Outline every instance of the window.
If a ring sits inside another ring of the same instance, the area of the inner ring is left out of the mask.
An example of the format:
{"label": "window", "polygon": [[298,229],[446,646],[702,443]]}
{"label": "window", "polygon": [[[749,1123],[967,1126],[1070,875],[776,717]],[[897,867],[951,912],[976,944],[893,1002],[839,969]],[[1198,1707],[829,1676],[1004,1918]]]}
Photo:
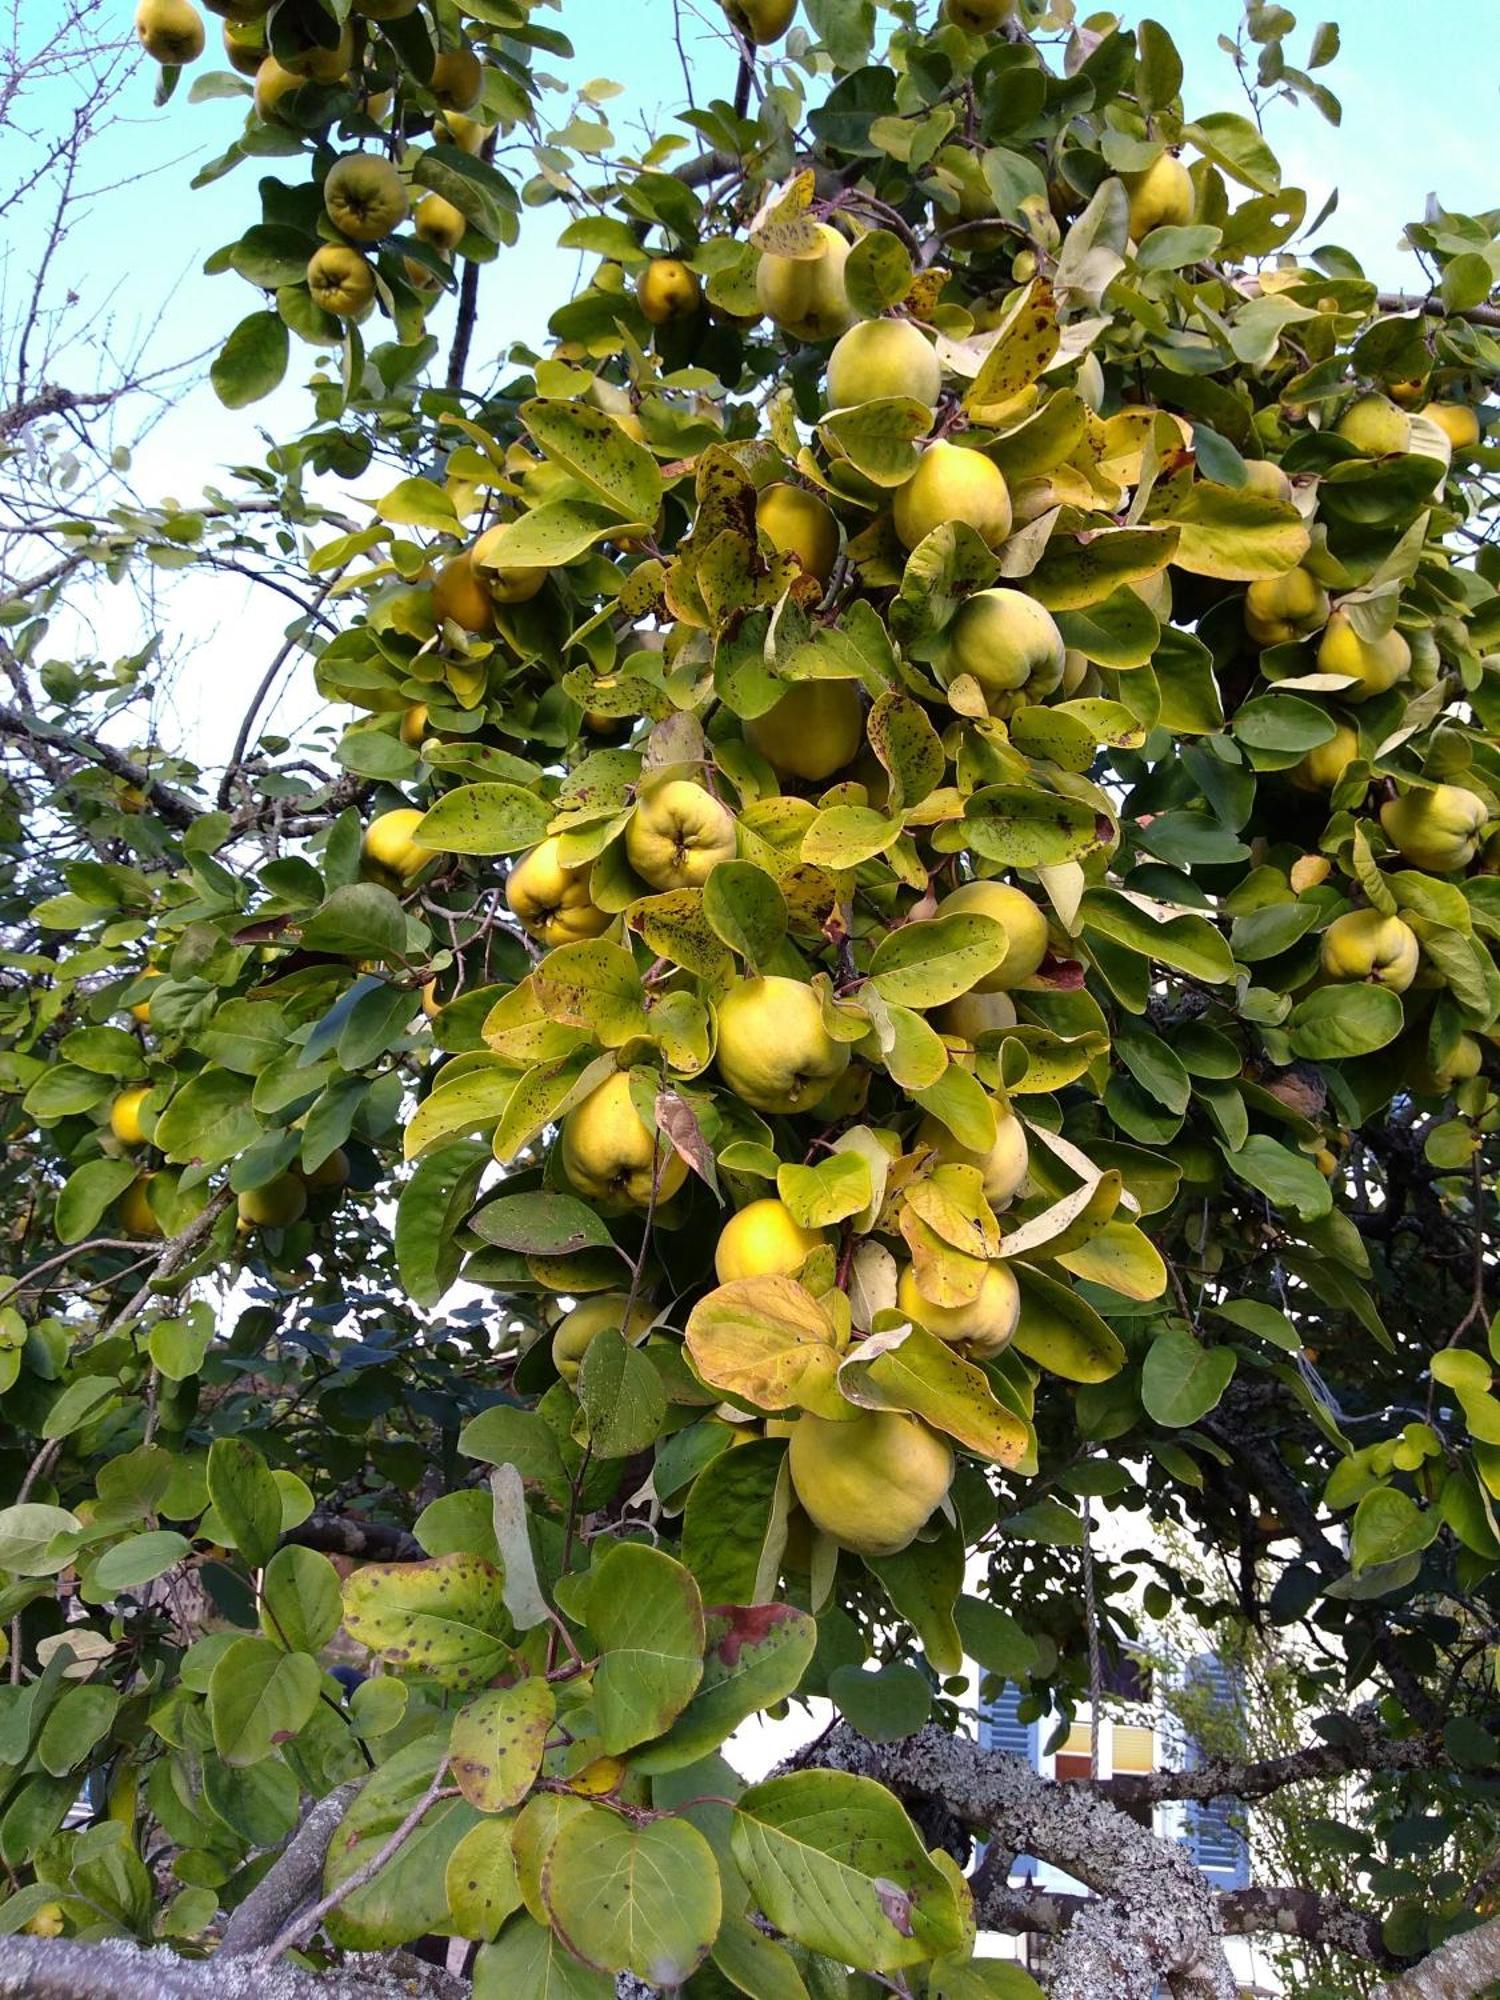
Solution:
{"label": "window", "polygon": [[[1188,1801],[1185,1811],[1185,1836],[1196,1865],[1220,1888],[1246,1887],[1250,1878],[1248,1842],[1243,1827],[1243,1810],[1236,1800],[1225,1798],[1202,1802]],[[1237,1710],[1240,1692],[1234,1675],[1216,1656],[1207,1653],[1194,1661],[1188,1671],[1188,1683],[1209,1696],[1215,1708],[1229,1715]],[[1202,1761],[1203,1746],[1190,1740],[1187,1746],[1186,1767],[1191,1769]]]}
{"label": "window", "polygon": [[[979,1718],[979,1734],[982,1747],[1006,1752],[1021,1757],[1035,1770],[1038,1766],[1038,1724],[1022,1722],[1017,1713],[1021,1699],[1021,1690],[1012,1683],[1005,1683],[997,1695],[981,1704]],[[1022,1855],[1015,1858],[1009,1871],[1012,1877],[1030,1878],[1037,1874],[1040,1865],[1034,1858]]]}

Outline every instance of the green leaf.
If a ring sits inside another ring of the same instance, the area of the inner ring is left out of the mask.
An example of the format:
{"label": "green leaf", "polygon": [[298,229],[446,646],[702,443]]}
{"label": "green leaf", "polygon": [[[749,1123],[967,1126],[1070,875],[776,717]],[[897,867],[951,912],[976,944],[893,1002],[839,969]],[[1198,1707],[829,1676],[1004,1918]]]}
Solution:
{"label": "green leaf", "polygon": [[435,1307],[457,1277],[464,1254],[458,1227],[470,1208],[489,1157],[489,1148],[462,1142],[425,1155],[402,1186],[396,1208],[394,1243],[400,1282],[417,1306]]}
{"label": "green leaf", "polygon": [[0,1569],[19,1576],[52,1576],[72,1562],[76,1548],[70,1538],[77,1534],[81,1525],[76,1515],[59,1507],[37,1502],[22,1502],[0,1510]]}
{"label": "green leaf", "polygon": [[931,407],[915,398],[900,395],[876,398],[827,415],[818,428],[834,441],[835,455],[843,456],[874,485],[884,488],[900,487],[914,474],[920,458],[916,443],[930,432],[933,419]]}
{"label": "green leaf", "polygon": [[411,836],[417,843],[441,852],[487,856],[513,854],[536,845],[546,834],[551,814],[548,804],[534,792],[509,783],[488,782],[462,786],[444,794],[423,817]]}
{"label": "green leaf", "polygon": [[1281,186],[1280,168],[1275,156],[1254,124],[1236,113],[1218,111],[1185,126],[1183,139],[1195,145],[1231,177],[1263,193],[1277,193]]}
{"label": "green leaf", "polygon": [[840,1352],[839,1333],[824,1306],[802,1286],[784,1275],[736,1280],[711,1292],[694,1306],[685,1328],[685,1346],[698,1377],[711,1386],[764,1410],[806,1408],[837,1416],[841,1402],[835,1381]]}
{"label": "green leaf", "polygon": [[565,1947],[549,1927],[520,1912],[508,1921],[496,1942],[482,1944],[476,1958],[473,1979],[473,2000],[612,2000],[616,1989],[613,1977],[581,1963]]}
{"label": "green leaf", "polygon": [[431,480],[420,477],[409,477],[401,480],[376,502],[375,511],[379,519],[394,525],[411,525],[457,537],[462,532],[452,499],[445,489]]}
{"label": "green leaf", "polygon": [[711,871],[702,891],[702,916],[722,943],[748,961],[752,973],[767,961],[785,936],[787,921],[787,904],[776,882],[761,867],[746,861],[722,861]]}
{"label": "green leaf", "polygon": [[1081,910],[1084,926],[1115,943],[1209,983],[1228,983],[1234,980],[1234,963],[1227,941],[1204,917],[1187,914],[1159,918],[1115,890],[1089,889],[1083,896]]}
{"label": "green leaf", "polygon": [[1026,1681],[1038,1664],[1038,1648],[1013,1615],[984,1599],[961,1595],[955,1606],[955,1619],[965,1653],[983,1669],[1014,1684]]}
{"label": "green leaf", "polygon": [[779,1563],[786,1539],[785,1445],[777,1440],[757,1440],[719,1455],[698,1475],[689,1492],[684,1513],[681,1553],[707,1601],[722,1603],[754,1600],[761,1572]]}
{"label": "green leaf", "polygon": [[339,887],[301,926],[301,941],[305,949],[356,960],[404,961],[407,947],[408,921],[396,896],[376,883],[360,882]]}
{"label": "green leaf", "polygon": [[546,456],[589,487],[620,519],[653,524],[660,505],[663,480],[655,460],[647,448],[629,437],[610,416],[588,404],[538,398],[521,405],[520,417]]}
{"label": "green leaf", "polygon": [[630,1972],[653,1987],[678,1988],[703,1960],[720,1927],[722,1904],[718,1864],[706,1838],[688,1820],[665,1818],[634,1825],[604,1807],[590,1806],[566,1816],[541,1861],[540,1888],[547,1915],[560,1938],[584,1961],[607,1973]]}
{"label": "green leaf", "polygon": [[170,1163],[218,1166],[246,1150],[262,1134],[262,1124],[251,1103],[253,1079],[221,1068],[209,1067],[190,1079],[175,1095],[157,1121],[153,1142]]}
{"label": "green leaf", "polygon": [[79,1377],[68,1383],[51,1403],[39,1427],[42,1438],[65,1438],[77,1431],[118,1398],[119,1384],[110,1377]]}
{"label": "green leaf", "polygon": [[613,1249],[617,1248],[605,1222],[580,1199],[546,1190],[502,1197],[483,1206],[473,1215],[470,1225],[483,1240],[501,1248],[544,1256],[563,1256],[594,1247]]}
{"label": "green leaf", "polygon": [[1076,859],[1101,845],[1111,832],[1110,824],[1095,808],[1078,799],[1021,786],[989,786],[973,794],[965,804],[964,830],[973,849],[990,861],[1007,866],[1026,868],[1054,866]]}
{"label": "green leaf", "polygon": [[799,1944],[859,1970],[887,1973],[963,1946],[963,1925],[952,1885],[928,1855],[918,1833],[892,1794],[871,1780],[838,1772],[814,1770],[771,1779],[746,1791],[732,1816],[731,1851],[759,1907],[775,1928]]}
{"label": "green leaf", "polygon": [[[446,1868],[456,1845],[476,1823],[475,1809],[459,1798],[431,1805],[413,1832],[374,1876],[326,1914],[323,1928],[342,1950],[385,1951],[448,1926]],[[333,1834],[324,1867],[324,1892],[331,1894],[370,1863],[416,1808],[447,1751],[447,1726],[402,1747],[368,1779]]]}
{"label": "green leaf", "polygon": [[1334,1060],[1364,1056],[1392,1042],[1404,1028],[1404,1011],[1399,996],[1388,989],[1366,982],[1343,982],[1316,990],[1293,1008],[1286,1025],[1294,1054],[1311,1061]]}
{"label": "green leaf", "polygon": [[1442,1522],[1437,1509],[1422,1510],[1406,1493],[1390,1486],[1377,1486],[1363,1496],[1355,1512],[1351,1533],[1351,1566],[1355,1574],[1420,1552],[1434,1540]]}
{"label": "green leaf", "polygon": [[602,1459],[622,1458],[650,1448],[660,1432],[668,1405],[661,1377],[649,1358],[615,1328],[605,1328],[592,1339],[582,1359],[577,1386],[594,1455]]}
{"label": "green leaf", "polygon": [[784,1163],[777,1169],[777,1193],[801,1227],[819,1230],[862,1212],[872,1200],[871,1170],[868,1160],[850,1150],[827,1154],[815,1167]]}
{"label": "green leaf", "polygon": [[1144,1407],[1154,1421],[1172,1429],[1193,1425],[1217,1405],[1235,1372],[1236,1358],[1232,1348],[1204,1348],[1189,1332],[1171,1328],[1153,1338],[1142,1369],[1141,1394]]}
{"label": "green leaf", "polygon": [[868,1409],[909,1411],[952,1438],[966,1450],[993,1463],[1011,1467],[1019,1463],[1035,1443],[1029,1426],[996,1398],[983,1371],[962,1358],[952,1346],[918,1326],[870,1335],[849,1350],[839,1368],[839,1385],[849,1401]]}
{"label": "green leaf", "polygon": [[1011,1264],[1021,1290],[1021,1311],[1012,1344],[1029,1359],[1069,1381],[1101,1382],[1117,1374],[1124,1362],[1126,1350],[1102,1318],[1072,1287],[1018,1262]]}
{"label": "green leaf", "polygon": [[450,1747],[452,1775],[464,1797],[482,1812],[499,1813],[517,1804],[527,1795],[540,1770],[544,1747],[557,1710],[551,1684],[534,1675],[504,1689],[487,1691],[470,1702],[454,1719]]}
{"label": "green leaf", "polygon": [[[447,1900],[454,1927],[460,1936],[487,1941],[495,1938],[508,1917],[521,1907],[522,1900],[511,1841],[511,1820],[497,1817],[485,1819],[468,1831],[450,1853],[445,1871]],[[518,1993],[532,1990],[522,1985],[512,1989]]]}
{"label": "green leaf", "polygon": [[168,1530],[155,1530],[130,1536],[101,1555],[92,1568],[89,1580],[91,1592],[101,1598],[137,1589],[169,1571],[191,1553],[191,1545],[182,1534]]}
{"label": "green leaf", "polygon": [[898,1661],[871,1672],[851,1665],[841,1666],[829,1676],[828,1694],[848,1722],[863,1736],[874,1742],[896,1741],[915,1733],[929,1718],[932,1696],[930,1685],[920,1670]]}
{"label": "green leaf", "polygon": [[83,1241],[91,1236],[107,1209],[136,1178],[137,1169],[133,1161],[101,1159],[87,1162],[72,1173],[57,1195],[54,1224],[59,1242],[67,1246]]}
{"label": "green leaf", "polygon": [[1312,1161],[1265,1134],[1253,1134],[1238,1151],[1222,1150],[1232,1171],[1278,1206],[1292,1210],[1303,1222],[1311,1222],[1330,1213],[1333,1199],[1329,1185]]}
{"label": "green leaf", "polygon": [[870,982],[887,1002],[919,1009],[942,1005],[968,992],[1003,962],[1009,942],[1003,926],[979,914],[959,914],[904,924],[881,938],[870,961]]}
{"label": "green leaf", "polygon": [[591,1575],[587,1623],[601,1654],[594,1678],[594,1704],[599,1738],[606,1753],[620,1753],[663,1733],[683,1710],[702,1680],[705,1633],[702,1599],[691,1572],[663,1553],[637,1544],[622,1544],[610,1550]]}
{"label": "green leaf", "polygon": [[426,1562],[370,1566],[350,1574],[343,1587],[344,1623],[351,1636],[399,1670],[431,1676],[443,1686],[460,1689],[492,1680],[510,1660],[510,1621],[505,1609],[502,1576],[491,1563],[466,1554],[457,1553]]}
{"label": "green leaf", "polygon": [[208,1706],[216,1751],[231,1766],[256,1764],[299,1733],[317,1705],[322,1674],[318,1663],[304,1652],[286,1653],[262,1637],[246,1636],[235,1640],[218,1659],[209,1685]]}
{"label": "green leaf", "polygon": [[278,314],[265,310],[248,316],[234,328],[210,368],[210,380],[222,404],[231,409],[240,409],[265,397],[282,382],[289,355],[289,332]]}
{"label": "green leaf", "polygon": [[275,1551],[282,1532],[282,1498],[274,1478],[261,1453],[241,1438],[216,1439],[209,1449],[207,1465],[207,1492],[226,1536],[252,1568],[266,1565]]}
{"label": "green leaf", "polygon": [[934,1963],[928,1977],[929,2000],[1045,2000],[1044,1991],[1022,1966],[1012,1961],[978,1958],[956,1959]]}
{"label": "green leaf", "polygon": [[722,1605],[706,1611],[703,1676],[697,1691],[664,1737],[632,1755],[632,1767],[646,1774],[660,1774],[693,1764],[723,1743],[743,1721],[795,1693],[816,1647],[817,1627],[810,1615],[784,1603],[754,1606]]}
{"label": "green leaf", "polygon": [[338,1630],[343,1612],[339,1576],[326,1554],[294,1544],[280,1548],[272,1557],[263,1574],[259,1613],[261,1627],[267,1638],[287,1650],[316,1655]]}

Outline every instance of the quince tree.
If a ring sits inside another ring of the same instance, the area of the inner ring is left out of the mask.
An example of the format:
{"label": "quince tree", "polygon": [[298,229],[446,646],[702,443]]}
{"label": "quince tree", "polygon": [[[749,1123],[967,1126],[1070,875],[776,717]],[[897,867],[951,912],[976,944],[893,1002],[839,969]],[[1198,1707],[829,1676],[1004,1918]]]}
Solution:
{"label": "quince tree", "polygon": [[[695,109],[628,143],[598,82],[553,116],[577,0],[553,19],[522,0],[220,0],[143,0],[136,27],[167,97],[242,100],[244,127],[198,181],[238,172],[243,228],[211,266],[260,296],[218,342],[211,379],[232,410],[310,372],[311,423],[199,508],[71,510],[61,548],[6,600],[0,1076],[9,1279],[0,1298],[0,1595],[11,1681],[0,1693],[0,1989],[217,1994],[247,1954],[305,1991],[603,2000],[620,1982],[717,1998],[1232,1995],[1225,1930],[1293,1931],[1340,1993],[1422,1961],[1476,1995],[1500,1972],[1493,1898],[1500,1556],[1500,1335],[1492,1319],[1500,1025],[1500,452],[1485,439],[1500,358],[1497,217],[1432,206],[1406,229],[1422,296],[1384,295],[1284,178],[1259,116],[1273,98],[1331,118],[1337,31],[1255,3],[1231,52],[1256,114],[1207,108],[1164,29],[1045,0],[730,5]],[[167,550],[177,566],[263,558],[302,606],[277,661],[342,717],[336,737],[257,735],[259,696],[226,768],[104,722],[151,668],[48,657],[48,623],[100,577],[131,575]],[[1285,1637],[1309,1725],[1298,1759],[1060,1785],[974,1740],[972,1709],[1009,1684],[1022,1721],[1073,1717],[1168,1609]],[[1340,1899],[1295,1883],[1223,1897],[1129,1810],[1344,1777],[1363,1786]],[[538,352],[510,346],[489,390],[471,387],[474,340],[508,348],[505,290],[525,216],[587,265]],[[744,1724],[829,1703],[757,1783],[735,1770]],[[1005,1885],[1010,1854],[1036,1853],[1099,1893],[1078,1907]],[[1036,1980],[974,1947],[993,1930],[1056,1932]],[[1164,1553],[1170,1525],[1213,1553],[1207,1582]]]}

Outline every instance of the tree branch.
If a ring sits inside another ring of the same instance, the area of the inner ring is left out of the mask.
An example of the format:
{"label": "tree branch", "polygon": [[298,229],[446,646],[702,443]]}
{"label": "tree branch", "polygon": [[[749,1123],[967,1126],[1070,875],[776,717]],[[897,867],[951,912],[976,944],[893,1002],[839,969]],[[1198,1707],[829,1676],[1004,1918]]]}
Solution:
{"label": "tree branch", "polygon": [[1449,312],[1439,299],[1430,297],[1408,297],[1399,293],[1381,292],[1376,295],[1376,304],[1382,311],[1393,314],[1420,313],[1429,316],[1460,319],[1476,325],[1491,328],[1500,328],[1500,308],[1482,305],[1457,313]]}
{"label": "tree branch", "polygon": [[269,1968],[250,1958],[183,1959],[162,1945],[144,1951],[124,1938],[88,1943],[71,1940],[0,1937],[0,2000],[143,2000],[466,2000],[469,1984],[406,1953],[350,1955],[341,1966],[325,1972],[303,1972],[284,1965]]}
{"label": "tree branch", "polygon": [[48,748],[64,750],[109,772],[146,793],[160,817],[183,831],[199,817],[199,811],[186,796],[158,782],[145,767],[104,742],[86,740],[39,717],[12,708],[0,707],[0,735]]}
{"label": "tree branch", "polygon": [[1130,1808],[1172,1800],[1206,1801],[1228,1797],[1243,1800],[1263,1798],[1296,1783],[1340,1778],[1353,1772],[1394,1772],[1433,1769],[1442,1765],[1448,1757],[1440,1737],[1433,1734],[1394,1739],[1384,1733],[1377,1710],[1367,1705],[1351,1714],[1328,1719],[1340,1730],[1335,1740],[1310,1744],[1296,1752],[1257,1761],[1241,1761],[1225,1757],[1206,1758],[1192,1769],[1121,1775],[1098,1781],[1097,1789],[1115,1803]]}
{"label": "tree branch", "polygon": [[[254,722],[277,677],[295,649],[305,642],[306,634],[294,625],[257,686],[243,718],[217,793],[217,804],[221,809],[228,805],[235,779],[241,766]],[[343,570],[341,568],[325,581],[310,604],[305,607],[303,619],[297,622],[304,625],[315,617]]]}
{"label": "tree branch", "polygon": [[1500,1979],[1500,1918],[1496,1918],[1447,1941],[1412,1968],[1378,1988],[1373,2000],[1476,2000]]}
{"label": "tree branch", "polygon": [[399,1527],[365,1520],[326,1509],[316,1509],[307,1519],[286,1533],[282,1540],[329,1554],[376,1562],[421,1561],[425,1552],[412,1534]]}
{"label": "tree branch", "polygon": [[1051,1954],[1051,2000],[1150,2000],[1163,1976],[1178,2000],[1235,2000],[1237,1989],[1223,1952],[1216,1896],[1183,1845],[1157,1837],[1087,1785],[1060,1784],[1037,1773],[1022,1758],[987,1750],[932,1725],[900,1742],[875,1746],[839,1724],[791,1761],[792,1767],[829,1767],[875,1778],[907,1800],[940,1800],[961,1822],[993,1839],[1004,1853],[1036,1853],[1096,1892],[1073,1913]]}
{"label": "tree branch", "polygon": [[360,1787],[356,1780],[338,1787],[311,1806],[301,1824],[268,1872],[234,1910],[221,1940],[221,1954],[227,1956],[256,1952],[271,1944],[286,1921],[310,1898],[320,1881],[326,1854],[335,1829]]}

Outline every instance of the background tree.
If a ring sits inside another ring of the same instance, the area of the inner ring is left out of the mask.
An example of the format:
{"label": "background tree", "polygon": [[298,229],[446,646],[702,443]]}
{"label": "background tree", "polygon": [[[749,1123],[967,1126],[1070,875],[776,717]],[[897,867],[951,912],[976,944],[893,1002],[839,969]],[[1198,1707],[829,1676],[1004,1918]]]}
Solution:
{"label": "background tree", "polygon": [[[1496,876],[1494,451],[1480,421],[1498,367],[1495,217],[1434,210],[1406,231],[1431,289],[1392,299],[1321,235],[1258,127],[1266,98],[1291,93],[1329,117],[1337,32],[1255,5],[1235,50],[1252,111],[1202,111],[1160,26],[958,0],[938,20],[843,0],[734,14],[737,60],[674,128],[625,145],[594,85],[554,124],[540,109],[561,34],[509,0],[225,0],[225,71],[193,89],[249,97],[243,134],[199,181],[249,164],[242,233],[213,261],[262,293],[211,363],[225,404],[245,408],[309,362],[312,423],[191,513],[52,480],[48,422],[98,445],[83,399],[140,384],[134,362],[95,393],[28,358],[12,363],[6,661],[0,1199],[15,1269],[0,1296],[8,1688],[0,1691],[0,1991],[603,1996],[619,1982],[697,1994],[1025,1996],[1029,1975],[972,1953],[975,1927],[1046,1934],[1053,1999],[1231,1995],[1225,1932],[1292,1931],[1392,1996],[1482,1994],[1500,1977],[1494,1786],[1500,1400],[1491,1393]],[[1025,1716],[1101,1703],[1105,1670],[1171,1610],[1207,1630],[1291,1628],[1289,1693],[1316,1721],[1296,1750],[1061,1786],[971,1741],[975,1693],[1019,1683]],[[149,665],[52,656],[81,590],[164,559],[256,576],[295,609],[221,769],[118,718]],[[1348,1777],[1368,1803],[1358,1833],[1307,1824],[1314,1878],[1221,1895],[1134,1816],[1159,1800],[1282,1797]],[[471,387],[506,332],[480,281],[530,207],[595,266],[552,318],[553,347]],[[749,1789],[720,1752],[742,1720],[819,1695],[839,1721]],[[320,697],[357,713],[335,738],[268,734],[264,703],[308,662]],[[205,27],[187,0],[144,0],[137,28],[170,96]],[[1007,1887],[1014,1854],[1052,1860],[1096,1893],[1079,1902]],[[444,289],[458,300],[447,353],[427,329]],[[1342,1852],[1358,1893],[1318,1886]]]}

